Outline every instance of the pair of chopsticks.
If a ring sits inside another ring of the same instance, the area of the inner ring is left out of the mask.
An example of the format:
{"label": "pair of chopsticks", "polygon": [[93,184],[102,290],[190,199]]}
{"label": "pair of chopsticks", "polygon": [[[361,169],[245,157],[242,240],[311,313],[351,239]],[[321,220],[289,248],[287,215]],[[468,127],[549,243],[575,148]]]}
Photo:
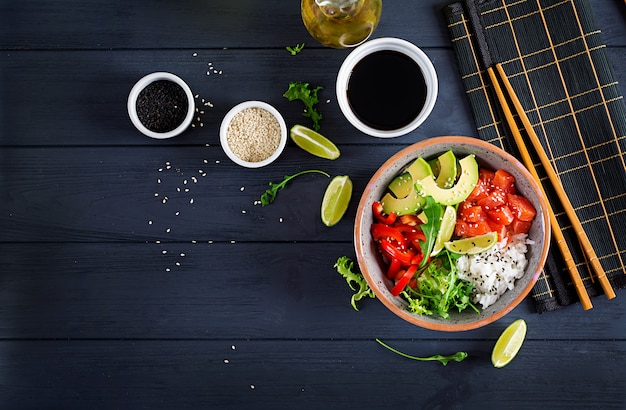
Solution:
{"label": "pair of chopsticks", "polygon": [[[474,31],[484,67],[487,72],[510,130],[521,155],[524,164],[535,179],[545,197],[545,191],[513,114],[514,111],[520,119],[531,143],[545,170],[549,180],[570,221],[582,248],[607,298],[611,299],[615,297],[615,293],[601,265],[574,209],[556,173],[519,100],[500,63],[493,64],[488,49],[484,31],[480,23],[477,9],[473,0],[467,0],[466,4]],[[549,215],[553,235],[564,259],[582,305],[586,311],[593,307],[589,296],[583,283],[553,209],[549,204]],[[513,106],[509,106],[509,99]]]}

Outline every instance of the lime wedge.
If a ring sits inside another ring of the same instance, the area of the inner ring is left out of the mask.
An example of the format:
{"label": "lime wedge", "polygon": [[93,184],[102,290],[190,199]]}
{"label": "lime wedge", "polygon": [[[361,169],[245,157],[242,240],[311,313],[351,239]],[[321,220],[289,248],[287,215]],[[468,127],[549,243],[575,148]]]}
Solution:
{"label": "lime wedge", "polygon": [[445,242],[447,242],[451,239],[455,229],[456,221],[456,211],[454,207],[449,205],[445,207],[443,217],[442,215],[441,225],[434,244],[431,256],[434,256],[440,252],[444,247]]}
{"label": "lime wedge", "polygon": [[512,361],[519,351],[524,341],[527,329],[526,322],[522,319],[518,319],[509,325],[500,336],[497,341],[492,352],[491,360],[494,367],[499,368],[503,367]]}
{"label": "lime wedge", "polygon": [[323,223],[327,226],[332,226],[336,224],[340,221],[347,209],[351,198],[353,185],[349,177],[347,175],[343,176],[337,176],[332,179],[327,187],[322,201],[321,210],[321,218]]}
{"label": "lime wedge", "polygon": [[489,232],[489,233],[477,236],[450,241],[444,243],[445,248],[452,252],[460,254],[477,254],[488,250],[494,246],[497,242],[497,232]]}
{"label": "lime wedge", "polygon": [[313,155],[323,158],[333,160],[340,156],[340,152],[336,145],[324,136],[313,130],[302,125],[297,124],[292,127],[290,131],[290,137],[299,147]]}

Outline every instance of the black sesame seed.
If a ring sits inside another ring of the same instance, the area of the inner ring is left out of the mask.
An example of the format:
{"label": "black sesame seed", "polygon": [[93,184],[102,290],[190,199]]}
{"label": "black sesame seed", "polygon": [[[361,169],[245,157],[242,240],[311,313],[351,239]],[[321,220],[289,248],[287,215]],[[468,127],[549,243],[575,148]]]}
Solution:
{"label": "black sesame seed", "polygon": [[187,98],[185,92],[181,86],[169,80],[159,80],[149,84],[139,93],[136,104],[136,108],[139,119],[144,126],[154,132],[168,132],[173,130],[179,126],[183,121],[189,108]]}

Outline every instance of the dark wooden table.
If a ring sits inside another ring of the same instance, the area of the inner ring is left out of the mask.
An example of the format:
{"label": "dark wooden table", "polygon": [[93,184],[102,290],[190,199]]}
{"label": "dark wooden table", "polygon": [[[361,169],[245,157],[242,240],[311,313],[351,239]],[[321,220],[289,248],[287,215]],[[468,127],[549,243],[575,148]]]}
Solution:
{"label": "dark wooden table", "polygon": [[[367,299],[356,313],[349,304],[350,290],[332,266],[340,255],[354,256],[352,231],[357,201],[368,179],[382,162],[403,147],[434,135],[475,135],[475,127],[462,86],[442,13],[445,0],[385,1],[382,19],[374,37],[397,36],[421,46],[433,61],[440,79],[440,95],[432,115],[418,130],[398,139],[382,140],[363,135],[350,126],[337,108],[333,80],[348,51],[322,48],[311,39],[300,21],[299,2],[243,0],[116,2],[94,0],[0,2],[0,255],[0,408],[12,408],[434,408],[624,408],[626,404],[626,298],[620,290],[616,299],[594,298],[594,309],[585,313],[578,304],[539,316],[529,298],[502,320],[478,330],[453,335],[411,326],[388,312],[377,300]],[[277,106],[289,124],[306,123],[299,104],[281,96],[293,80],[321,86],[322,131],[339,145],[343,155],[333,162],[313,157],[290,143],[280,160],[263,169],[247,170],[230,162],[219,146],[218,127],[226,111],[243,100],[260,99]],[[133,128],[126,113],[126,98],[135,80],[152,71],[171,71],[188,81],[204,111],[184,135],[164,142],[146,138]],[[254,205],[269,182],[310,167],[351,176],[356,188],[346,217],[330,229],[320,222],[319,205],[328,179],[307,175],[290,185],[270,207]],[[626,82],[626,12],[622,0],[592,0],[619,82]],[[518,357],[507,367],[495,370],[490,362],[491,349],[500,332],[517,317],[527,320],[528,337]],[[460,364],[419,363],[393,355],[374,342],[376,337],[417,356],[466,350],[471,356]],[[305,50],[294,58],[283,47],[306,41]]]}

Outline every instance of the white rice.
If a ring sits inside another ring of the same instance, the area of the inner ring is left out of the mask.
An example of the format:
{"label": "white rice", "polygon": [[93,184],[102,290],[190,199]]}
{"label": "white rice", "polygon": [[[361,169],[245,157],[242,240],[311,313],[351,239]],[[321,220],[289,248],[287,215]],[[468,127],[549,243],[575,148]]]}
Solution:
{"label": "white rice", "polygon": [[474,283],[473,300],[475,304],[480,303],[484,309],[496,302],[499,297],[507,290],[514,289],[515,281],[523,276],[527,263],[526,257],[527,245],[534,243],[524,234],[512,235],[508,245],[506,240],[500,242],[487,251],[476,255],[464,255],[457,260],[458,275],[462,279]]}

